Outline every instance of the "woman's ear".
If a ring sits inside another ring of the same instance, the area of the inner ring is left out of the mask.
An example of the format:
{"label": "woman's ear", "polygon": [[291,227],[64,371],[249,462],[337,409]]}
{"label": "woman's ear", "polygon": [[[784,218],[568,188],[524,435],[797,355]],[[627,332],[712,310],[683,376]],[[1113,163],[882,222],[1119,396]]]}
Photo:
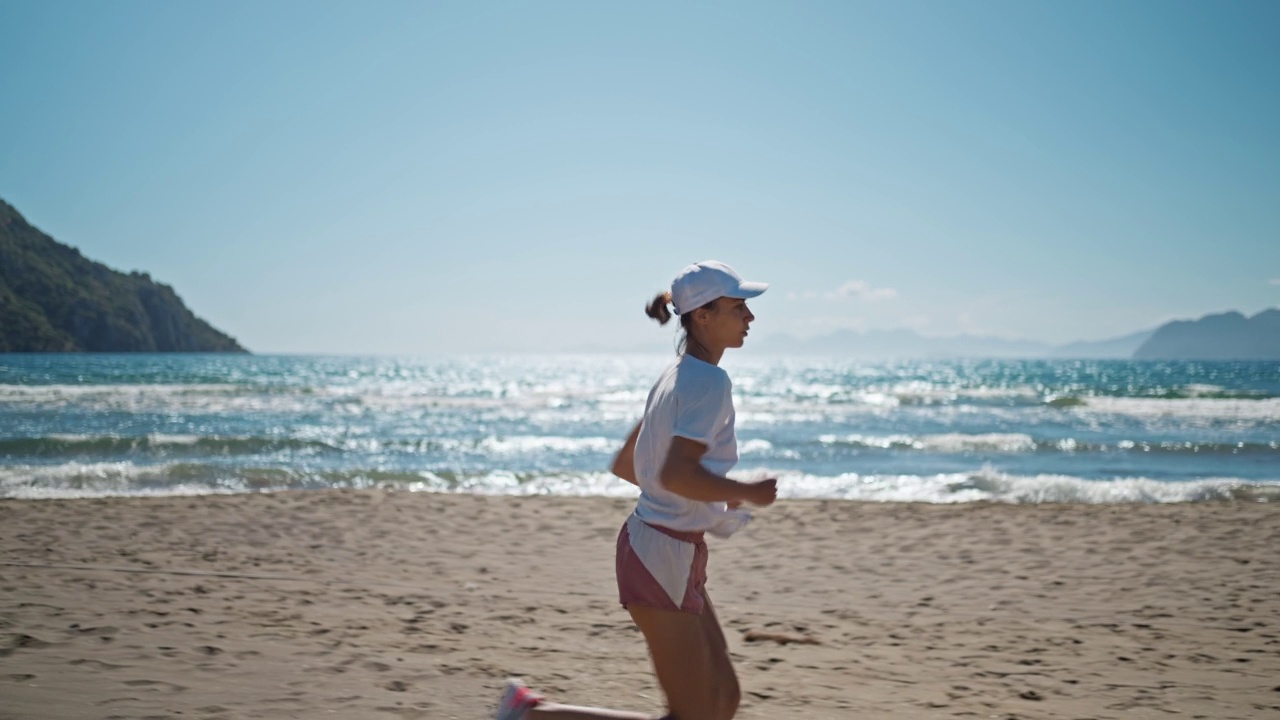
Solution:
{"label": "woman's ear", "polygon": [[708,307],[703,306],[695,309],[693,312],[693,323],[700,325],[706,325],[709,320],[709,315],[710,311]]}

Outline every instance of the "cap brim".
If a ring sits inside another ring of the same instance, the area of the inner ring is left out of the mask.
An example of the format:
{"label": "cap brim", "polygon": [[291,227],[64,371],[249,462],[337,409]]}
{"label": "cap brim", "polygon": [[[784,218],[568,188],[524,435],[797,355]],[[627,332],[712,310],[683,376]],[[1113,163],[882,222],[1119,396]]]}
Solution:
{"label": "cap brim", "polygon": [[739,284],[737,292],[727,296],[742,299],[746,299],[758,296],[765,292],[769,287],[768,283],[744,281]]}

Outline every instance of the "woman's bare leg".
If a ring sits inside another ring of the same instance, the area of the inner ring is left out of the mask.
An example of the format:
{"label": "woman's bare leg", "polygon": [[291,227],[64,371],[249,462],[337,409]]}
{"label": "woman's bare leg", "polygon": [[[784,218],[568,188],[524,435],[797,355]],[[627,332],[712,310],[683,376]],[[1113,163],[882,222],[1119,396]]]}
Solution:
{"label": "woman's bare leg", "polygon": [[718,713],[719,720],[729,720],[734,717],[740,702],[740,686],[729,653],[727,643],[709,595],[705,595],[705,606],[701,616],[704,635],[710,652],[715,675],[714,687],[717,695]]}
{"label": "woman's bare leg", "polygon": [[[699,615],[634,605],[628,608],[647,641],[658,680],[667,698],[671,717],[677,720],[728,720],[732,715],[725,715],[721,700],[726,682],[724,669],[717,660],[718,653],[712,647],[712,633],[707,626],[708,622],[719,632],[714,613]],[[732,669],[729,665],[729,674],[732,679]]]}
{"label": "woman's bare leg", "polygon": [[614,711],[604,709],[563,705],[551,703],[542,703],[528,712],[527,717],[531,720],[653,720],[652,716],[636,713]]}
{"label": "woman's bare leg", "polygon": [[[646,638],[660,685],[667,697],[670,710],[669,720],[732,720],[740,700],[739,684],[728,652],[727,642],[709,597],[701,615],[633,605],[628,610]],[[528,712],[528,720],[651,720],[652,716],[636,713],[544,702]]]}

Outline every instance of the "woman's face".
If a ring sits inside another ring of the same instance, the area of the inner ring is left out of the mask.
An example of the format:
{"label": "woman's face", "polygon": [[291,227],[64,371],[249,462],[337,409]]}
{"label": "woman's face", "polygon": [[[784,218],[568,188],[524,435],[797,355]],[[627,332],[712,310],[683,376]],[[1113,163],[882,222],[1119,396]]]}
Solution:
{"label": "woman's face", "polygon": [[748,333],[750,323],[756,318],[749,309],[744,299],[721,297],[716,300],[710,308],[699,310],[698,325],[702,331],[702,339],[707,346],[718,348],[738,348],[742,346]]}

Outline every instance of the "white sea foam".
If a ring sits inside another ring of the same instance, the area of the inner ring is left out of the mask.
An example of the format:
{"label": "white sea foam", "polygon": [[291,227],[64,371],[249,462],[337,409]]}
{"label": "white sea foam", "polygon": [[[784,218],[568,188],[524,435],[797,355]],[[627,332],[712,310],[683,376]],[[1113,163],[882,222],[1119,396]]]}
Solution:
{"label": "white sea foam", "polygon": [[492,495],[525,495],[635,497],[640,493],[637,487],[607,472],[566,474],[562,475],[539,475],[524,477],[510,472],[496,471],[482,475],[468,478],[461,482],[448,480],[428,473],[422,482],[410,483],[406,488],[412,491],[438,491]]}
{"label": "white sea foam", "polygon": [[153,445],[193,445],[201,441],[201,437],[197,435],[181,434],[166,434],[154,433],[147,436],[149,443]]}
{"label": "white sea foam", "polygon": [[738,427],[757,425],[764,426],[821,422],[830,420],[834,417],[846,417],[849,413],[844,412],[836,413],[816,411],[814,408],[786,407],[758,403],[745,405],[747,409],[736,408],[736,421]]}
{"label": "white sea foam", "polygon": [[56,465],[32,465],[0,466],[0,497],[25,498],[56,498],[101,497],[144,495],[185,495],[219,493],[237,493],[251,490],[248,484],[233,476],[219,482],[199,481],[183,481],[171,476],[175,464],[152,465],[138,465],[128,461],[89,463],[69,462]]}
{"label": "white sea foam", "polygon": [[756,438],[748,440],[739,443],[738,449],[739,455],[763,454],[773,450],[774,446],[770,441],[764,439]]}
{"label": "white sea foam", "polygon": [[1020,400],[1028,402],[1038,401],[1040,396],[1036,389],[1029,387],[938,387],[931,384],[922,382],[895,386],[887,392],[901,405],[939,404],[953,403],[963,400],[979,400],[983,401],[1006,400]]}
{"label": "white sea foam", "polygon": [[[25,499],[220,494],[330,487],[511,495],[635,497],[637,488],[606,472],[574,473],[519,473],[501,470],[463,475],[422,471],[402,474],[358,470],[314,472],[276,468],[231,469],[177,464],[143,465],[120,463],[69,463],[53,466],[12,466],[0,468],[0,497]],[[1097,480],[1050,474],[1018,476],[986,468],[972,472],[929,475],[860,474],[854,473],[830,476],[756,470],[748,474],[734,473],[741,480],[753,480],[765,473],[779,477],[779,496],[794,499],[841,499],[876,502],[958,503],[984,501],[1033,504],[1056,502],[1094,504],[1199,502],[1225,500],[1280,502],[1280,479],[1253,481],[1226,477],[1173,482],[1137,477]]]}
{"label": "white sea foam", "polygon": [[28,500],[53,499],[84,499],[110,497],[179,497],[240,494],[246,491],[226,488],[217,488],[195,484],[184,484],[158,488],[135,488],[124,490],[98,489],[81,489],[58,487],[36,487],[24,488],[20,491],[8,495],[0,488],[0,496]]}
{"label": "white sea foam", "polygon": [[801,456],[796,450],[787,448],[778,448],[771,442],[762,438],[754,438],[744,439],[740,437],[738,450],[741,457],[757,458],[762,457],[773,459],[799,460]]}
{"label": "white sea foam", "polygon": [[597,453],[606,453],[615,452],[622,445],[622,439],[599,437],[516,436],[502,437],[491,436],[479,441],[478,448],[496,455],[507,455],[529,453],[550,452],[566,454]]}
{"label": "white sea foam", "polygon": [[317,405],[318,400],[313,393],[297,389],[268,389],[247,386],[216,384],[42,385],[0,385],[0,405],[20,405],[30,409],[63,410],[69,408],[80,410],[142,413],[149,412],[178,412],[201,413],[281,411],[298,412]]}
{"label": "white sea foam", "polygon": [[1161,481],[1140,477],[1097,480],[1061,475],[1018,476],[985,469],[971,473],[952,473],[927,476],[913,475],[863,475],[852,473],[833,477],[783,473],[779,482],[779,495],[786,498],[841,499],[872,501],[955,503],[986,501],[1033,504],[1055,502],[1095,504],[1196,502],[1235,499],[1280,501],[1280,480],[1248,481],[1236,478],[1210,478],[1180,482]]}
{"label": "white sea foam", "polygon": [[745,378],[736,386],[744,394],[770,398],[774,400],[811,403],[816,401],[828,404],[865,404],[877,406],[893,406],[901,404],[929,404],[954,402],[961,399],[987,400],[1006,399],[1039,400],[1040,392],[1032,386],[992,387],[985,386],[971,387],[922,381],[915,381],[867,386],[859,384],[852,385],[841,382],[807,382],[793,381],[777,383],[750,382]]}
{"label": "white sea foam", "polygon": [[46,437],[51,440],[59,442],[70,443],[80,443],[93,441],[104,436],[99,436],[87,434],[73,433],[49,433]]}
{"label": "white sea foam", "polygon": [[1238,420],[1254,422],[1280,422],[1280,398],[1245,399],[1227,398],[1180,398],[1172,399],[1154,398],[1098,397],[1081,397],[1082,404],[1069,409],[1091,413],[1122,415],[1143,418],[1163,418],[1193,420]]}
{"label": "white sea foam", "polygon": [[466,388],[429,389],[418,386],[375,386],[265,387],[213,384],[53,385],[0,385],[0,405],[21,405],[30,409],[101,411],[141,413],[279,413],[388,411],[446,409],[506,409],[528,411],[543,408],[561,408],[574,399],[590,395],[546,394],[527,392],[512,388],[492,389],[478,395],[467,394]]}
{"label": "white sea foam", "polygon": [[1036,449],[1036,442],[1031,436],[1019,433],[997,433],[975,434],[947,433],[921,436],[901,435],[873,436],[856,434],[839,436],[832,434],[824,434],[818,438],[821,443],[831,445],[849,445],[859,447],[887,449],[909,449],[941,453],[958,453],[975,451],[1009,453],[1031,452]]}

